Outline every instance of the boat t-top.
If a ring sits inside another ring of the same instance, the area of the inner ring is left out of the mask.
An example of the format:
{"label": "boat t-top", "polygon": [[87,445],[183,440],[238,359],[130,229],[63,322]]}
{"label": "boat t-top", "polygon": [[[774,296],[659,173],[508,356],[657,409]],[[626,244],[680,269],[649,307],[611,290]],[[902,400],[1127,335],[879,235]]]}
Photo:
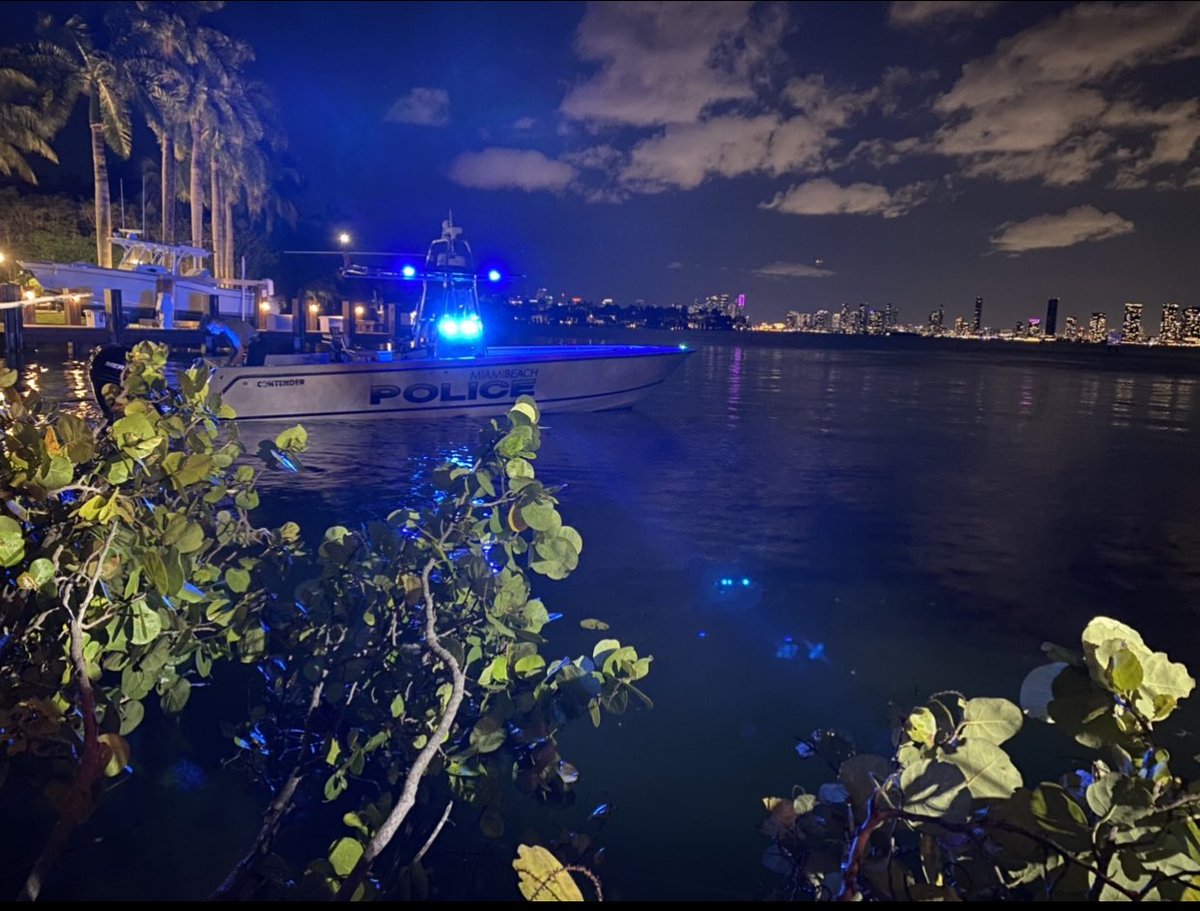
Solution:
{"label": "boat t-top", "polygon": [[[544,412],[593,411],[627,407],[668,378],[691,352],[684,346],[576,345],[497,347],[487,345],[478,293],[479,278],[471,249],[450,217],[443,222],[441,237],[431,242],[420,277],[423,287],[410,334],[393,351],[353,350],[336,338],[329,352],[267,355],[260,366],[218,366],[211,385],[242,419],[395,418],[451,415],[484,416],[504,413],[520,395],[534,396]],[[419,276],[411,265],[396,273],[347,264],[342,276],[378,279],[415,279]]]}

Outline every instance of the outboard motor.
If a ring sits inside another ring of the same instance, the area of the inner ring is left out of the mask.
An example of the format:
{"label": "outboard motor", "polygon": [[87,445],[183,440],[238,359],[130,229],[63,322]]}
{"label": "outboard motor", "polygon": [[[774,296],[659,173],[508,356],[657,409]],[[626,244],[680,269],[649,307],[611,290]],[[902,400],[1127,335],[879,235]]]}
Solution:
{"label": "outboard motor", "polygon": [[120,387],[123,373],[127,364],[126,358],[131,349],[128,347],[114,344],[101,347],[94,352],[88,363],[88,372],[94,396],[106,419],[111,420],[113,415],[111,405],[102,392],[105,384],[113,384]]}

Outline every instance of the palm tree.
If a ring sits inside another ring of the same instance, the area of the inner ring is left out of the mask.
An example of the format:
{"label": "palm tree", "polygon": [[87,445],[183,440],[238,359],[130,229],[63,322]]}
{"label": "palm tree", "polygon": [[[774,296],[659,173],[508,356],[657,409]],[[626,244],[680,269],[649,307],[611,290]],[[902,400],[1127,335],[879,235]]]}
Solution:
{"label": "palm tree", "polygon": [[36,80],[15,66],[15,54],[5,53],[4,59],[0,59],[0,175],[16,177],[36,185],[37,179],[27,159],[28,154],[38,155],[56,164],[57,158],[49,143],[56,129],[56,123],[38,103]]}
{"label": "palm tree", "polygon": [[201,15],[222,8],[224,2],[200,2],[173,4],[169,7],[140,0],[136,4],[136,14],[132,15],[123,10],[117,14],[125,26],[119,32],[128,35],[147,122],[159,143],[161,170],[161,240],[166,243],[174,243],[176,226],[177,174],[176,169],[188,140],[188,109],[189,85],[206,54],[206,42],[211,40],[211,30],[201,30],[198,24]]}
{"label": "palm tree", "polygon": [[64,120],[79,98],[87,97],[92,150],[97,240],[97,262],[104,267],[112,267],[112,228],[111,205],[106,156],[106,145],[123,159],[130,155],[132,130],[129,103],[129,73],[123,61],[115,55],[97,48],[88,25],[80,15],[74,15],[60,24],[49,16],[43,16],[38,25],[39,41],[36,52],[50,65],[53,88],[53,115]]}

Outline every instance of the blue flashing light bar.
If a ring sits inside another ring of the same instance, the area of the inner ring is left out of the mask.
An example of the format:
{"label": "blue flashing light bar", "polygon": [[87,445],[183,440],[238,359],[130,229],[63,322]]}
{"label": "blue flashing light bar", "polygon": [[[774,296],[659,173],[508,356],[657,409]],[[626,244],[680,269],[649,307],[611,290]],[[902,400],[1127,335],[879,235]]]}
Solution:
{"label": "blue flashing light bar", "polygon": [[437,326],[439,334],[447,340],[477,340],[482,334],[483,329],[482,323],[478,315],[472,314],[461,319],[457,319],[451,316],[443,316],[438,322]]}
{"label": "blue flashing light bar", "polygon": [[499,282],[502,276],[499,270],[492,268],[487,274],[488,280],[494,283]]}
{"label": "blue flashing light bar", "polygon": [[411,265],[406,264],[402,267],[401,272],[402,276],[406,279],[414,278],[416,274],[416,269]]}

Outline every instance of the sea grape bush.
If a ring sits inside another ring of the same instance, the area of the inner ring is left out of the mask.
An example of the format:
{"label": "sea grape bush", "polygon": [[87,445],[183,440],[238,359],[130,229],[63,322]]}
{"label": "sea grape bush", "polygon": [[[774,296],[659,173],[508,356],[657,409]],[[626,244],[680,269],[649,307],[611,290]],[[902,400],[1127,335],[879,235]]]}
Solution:
{"label": "sea grape bush", "polygon": [[[561,580],[576,568],[583,545],[579,533],[560,519],[556,491],[537,479],[533,464],[542,439],[536,403],[522,396],[503,420],[492,420],[470,457],[436,469],[433,500],[400,509],[361,528],[328,528],[317,551],[315,574],[297,584],[293,606],[271,614],[272,636],[263,701],[237,738],[243,762],[275,786],[288,804],[302,781],[317,789],[322,800],[339,808],[344,832],[298,877],[280,877],[247,893],[245,876],[235,876],[221,891],[226,896],[368,897],[386,894],[424,897],[428,880],[417,851],[390,878],[367,875],[414,808],[422,775],[441,777],[445,800],[468,802],[484,837],[502,836],[505,792],[512,789],[555,802],[572,790],[580,771],[558,753],[557,734],[563,725],[583,715],[599,726],[603,713],[623,713],[631,703],[651,705],[639,686],[652,661],[614,638],[600,638],[587,656],[559,657],[548,651],[545,632],[554,617],[540,599],[532,597],[531,574]],[[269,857],[284,806],[269,817],[246,863]],[[436,812],[415,828],[435,831]],[[603,622],[589,618],[584,629],[607,630]]]}
{"label": "sea grape bush", "polygon": [[[833,731],[818,731],[797,749],[828,764],[837,777],[814,794],[797,791],[792,798],[766,797],[763,832],[772,840],[763,861],[784,879],[777,892],[784,898],[914,900],[1200,900],[1200,782],[1186,780],[1171,767],[1171,755],[1159,740],[1159,729],[1196,685],[1184,666],[1149,648],[1135,629],[1106,617],[1096,617],[1084,628],[1079,651],[1048,644],[1043,647],[1051,662],[1029,673],[1021,689],[1020,707],[1009,700],[941,693],[897,719],[892,757],[856,753],[851,738]],[[1004,746],[1020,730],[1025,716],[1057,725],[1088,753],[1055,782],[1027,785]]]}
{"label": "sea grape bush", "polygon": [[[146,342],[133,348],[120,388],[105,389],[114,417],[102,425],[41,404],[35,392],[18,393],[14,372],[0,373],[0,590],[0,732],[0,777],[11,787],[42,787],[58,820],[22,891],[35,899],[77,827],[85,824],[103,794],[139,767],[127,737],[152,713],[180,716],[193,700],[194,683],[241,687],[224,669],[234,663],[258,669],[254,706],[243,721],[244,696],[235,694],[226,731],[235,762],[273,788],[260,831],[214,897],[423,897],[430,885],[422,861],[454,806],[486,838],[504,834],[504,802],[514,790],[553,801],[565,799],[581,773],[558,753],[557,736],[564,723],[651,704],[640,688],[652,661],[615,639],[600,637],[586,656],[561,657],[547,649],[546,629],[555,617],[532,592],[533,576],[562,579],[577,567],[583,539],[559,515],[556,490],[538,480],[533,466],[541,440],[537,405],[526,397],[485,429],[470,460],[437,469],[432,492],[379,521],[327,529],[313,549],[295,521],[264,529],[252,522],[258,477],[203,364],[178,372],[174,389],[165,381],[166,349]],[[269,466],[296,468],[308,435],[298,426],[257,447]],[[315,861],[307,852],[313,825],[328,825],[328,849]],[[297,805],[306,806],[305,839],[285,839]],[[587,619],[583,629],[607,631],[604,621]]]}
{"label": "sea grape bush", "polygon": [[[266,649],[266,634],[259,617],[269,599],[262,573],[265,562],[288,561],[298,546],[298,529],[290,523],[274,531],[253,526],[247,512],[258,505],[255,468],[236,464],[244,451],[232,426],[218,421],[231,415],[210,387],[203,365],[180,372],[176,390],[165,382],[166,349],[143,342],[132,351],[121,389],[107,388],[115,419],[108,425],[93,425],[67,412],[43,407],[36,393],[18,393],[16,371],[0,372],[0,729],[3,733],[0,780],[12,770],[23,786],[42,786],[59,819],[25,886],[24,897],[35,898],[73,830],[89,816],[106,784],[126,775],[132,756],[126,737],[141,724],[149,703],[174,716],[186,708],[194,682],[211,676],[222,661],[259,662]],[[302,449],[303,432],[297,430],[283,448]]]}

